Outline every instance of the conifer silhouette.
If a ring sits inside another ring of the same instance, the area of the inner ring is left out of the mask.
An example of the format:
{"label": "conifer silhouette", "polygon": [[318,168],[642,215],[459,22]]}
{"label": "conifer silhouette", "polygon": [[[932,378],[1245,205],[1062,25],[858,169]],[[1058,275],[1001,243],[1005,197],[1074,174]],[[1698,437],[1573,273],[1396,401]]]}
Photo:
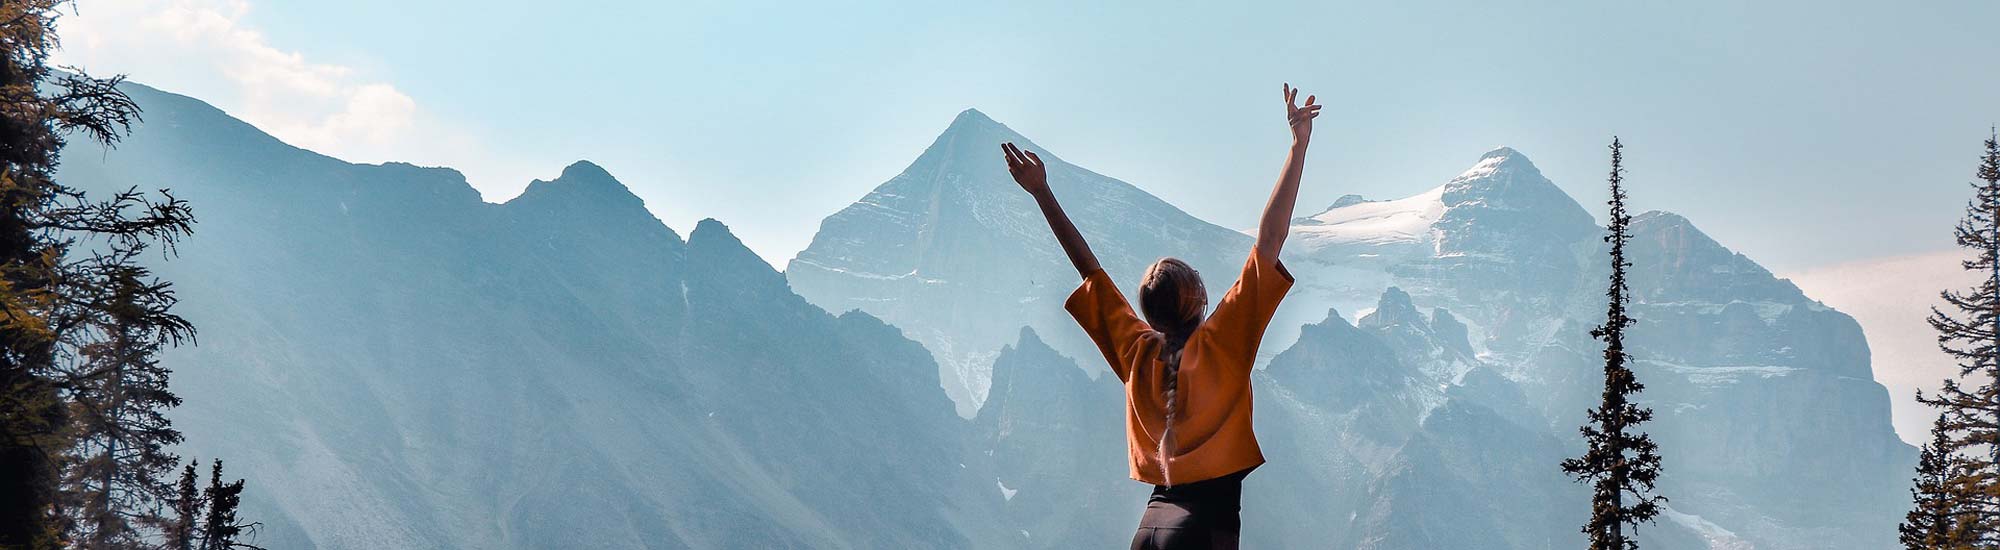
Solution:
{"label": "conifer silhouette", "polygon": [[1584,455],[1562,461],[1563,472],[1593,487],[1591,517],[1581,530],[1588,536],[1591,550],[1624,550],[1637,548],[1637,543],[1625,527],[1649,521],[1660,512],[1659,503],[1666,498],[1652,494],[1661,468],[1657,445],[1638,426],[1652,419],[1652,411],[1630,401],[1632,396],[1645,389],[1628,366],[1629,357],[1624,347],[1624,331],[1634,323],[1626,308],[1631,296],[1625,273],[1630,264],[1625,255],[1631,217],[1625,208],[1626,193],[1623,186],[1622,144],[1616,137],[1610,146],[1612,166],[1608,179],[1611,193],[1607,241],[1610,245],[1611,270],[1606,323],[1590,331],[1592,336],[1604,342],[1604,386],[1600,406],[1587,412],[1588,422],[1579,428],[1588,446]]}
{"label": "conifer silhouette", "polygon": [[1966,464],[1957,454],[1950,451],[1952,441],[1941,416],[1935,421],[1931,431],[1933,439],[1922,447],[1912,488],[1913,508],[1898,527],[1900,542],[1906,550],[1970,550],[1978,547],[1975,533],[1979,518],[1971,507],[1977,500],[1976,496],[1966,494],[1967,484],[1963,475]]}
{"label": "conifer silhouette", "polygon": [[152,279],[150,271],[131,260],[145,248],[143,243],[114,245],[111,254],[98,256],[100,263],[85,271],[101,279],[81,286],[99,295],[90,298],[95,304],[85,322],[77,367],[63,371],[63,393],[69,403],[71,449],[66,456],[61,488],[75,533],[71,536],[84,547],[97,549],[141,547],[150,539],[145,530],[162,528],[168,521],[161,513],[173,503],[174,490],[167,477],[181,460],[167,449],[183,440],[165,414],[182,401],[168,388],[169,371],[158,361],[159,352],[192,336],[193,326],[170,311],[176,301],[168,283]]}
{"label": "conifer silhouette", "polygon": [[261,549],[244,541],[247,535],[253,532],[259,524],[241,522],[237,516],[245,483],[241,478],[233,482],[223,483],[223,462],[218,459],[212,462],[210,485],[203,496],[207,509],[201,528],[201,543],[198,550]]}
{"label": "conifer silhouette", "polygon": [[198,486],[197,461],[186,464],[176,486],[176,496],[166,525],[163,531],[163,550],[194,550],[198,539],[197,528],[202,518],[205,503],[196,487]]}
{"label": "conifer silhouette", "polygon": [[68,0],[10,0],[0,3],[0,548],[47,548],[70,544],[92,547],[127,547],[151,540],[160,520],[156,509],[170,491],[160,479],[179,461],[162,450],[180,439],[159,413],[179,401],[166,391],[165,371],[151,359],[165,341],[176,341],[192,329],[164,310],[173,300],[168,285],[154,279],[135,260],[151,245],[171,254],[174,244],[192,230],[189,206],[165,190],[146,194],[135,190],[95,197],[56,181],[56,168],[65,140],[78,136],[112,147],[139,118],[138,105],[118,87],[123,77],[94,78],[72,69],[54,70],[47,59],[58,43],[54,28]]}
{"label": "conifer silhouette", "polygon": [[[2000,141],[1989,135],[1973,184],[1974,195],[1955,231],[1956,243],[1975,252],[1975,256],[1962,262],[1962,268],[1985,276],[1981,283],[1966,291],[1943,290],[1944,308],[1934,307],[1928,321],[1938,335],[1939,347],[1959,363],[1958,376],[1945,379],[1939,391],[1929,396],[1919,391],[1918,401],[1939,409],[1937,450],[1957,466],[1940,472],[1925,472],[1919,464],[1918,480],[1934,473],[1949,476],[1937,483],[1961,513],[1954,530],[1963,532],[1952,539],[1970,541],[1986,548],[2000,543],[2000,382],[2000,304]],[[1922,512],[1923,503],[1919,502],[1912,513]]]}

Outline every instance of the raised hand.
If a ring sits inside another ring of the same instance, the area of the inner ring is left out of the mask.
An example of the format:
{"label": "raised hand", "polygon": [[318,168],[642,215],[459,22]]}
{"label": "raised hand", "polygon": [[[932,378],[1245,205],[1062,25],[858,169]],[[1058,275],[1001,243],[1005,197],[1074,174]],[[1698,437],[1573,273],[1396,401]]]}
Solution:
{"label": "raised hand", "polygon": [[1295,101],[1299,91],[1286,83],[1283,87],[1287,108],[1287,117],[1294,139],[1279,179],[1266,206],[1260,222],[1255,247],[1257,256],[1275,261],[1289,232],[1303,169],[1303,164],[1312,128],[1312,120],[1318,116],[1321,106],[1315,104],[1316,96],[1309,96],[1302,107]]}
{"label": "raised hand", "polygon": [[1036,154],[1030,151],[1023,151],[1010,142],[1002,145],[1003,152],[1006,156],[1008,169],[1013,178],[1024,190],[1037,197],[1047,195],[1049,191],[1046,178],[1046,167]]}
{"label": "raised hand", "polygon": [[1295,100],[1299,90],[1286,83],[1283,86],[1285,99],[1287,103],[1287,118],[1296,144],[1304,144],[1309,141],[1312,128],[1312,120],[1319,115],[1321,106],[1314,104],[1317,96],[1309,95],[1306,100],[1304,106],[1299,106]]}
{"label": "raised hand", "polygon": [[1045,163],[1035,153],[1022,150],[1010,142],[1002,145],[1009,171],[1015,181],[1034,198],[1057,240],[1080,275],[1086,277],[1100,268],[1098,261],[1077,229],[1064,212],[1047,184]]}

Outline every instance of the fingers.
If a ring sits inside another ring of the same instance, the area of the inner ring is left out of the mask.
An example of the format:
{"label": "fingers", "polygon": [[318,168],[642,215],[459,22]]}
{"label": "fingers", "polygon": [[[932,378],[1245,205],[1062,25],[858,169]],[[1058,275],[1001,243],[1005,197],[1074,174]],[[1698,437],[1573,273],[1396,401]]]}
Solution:
{"label": "fingers", "polygon": [[1305,105],[1308,107],[1316,107],[1314,104],[1316,100],[1316,95],[1309,95],[1306,101]]}
{"label": "fingers", "polygon": [[1025,168],[1042,168],[1046,166],[1037,154],[1022,150],[1010,141],[1001,145],[1006,157],[1009,171],[1013,172]]}
{"label": "fingers", "polygon": [[1297,109],[1295,101],[1297,90],[1289,86],[1286,82],[1283,86],[1284,88],[1284,95],[1288,108]]}
{"label": "fingers", "polygon": [[1310,115],[1316,115],[1324,107],[1321,105],[1309,104],[1302,107],[1291,109],[1290,118],[1298,118]]}

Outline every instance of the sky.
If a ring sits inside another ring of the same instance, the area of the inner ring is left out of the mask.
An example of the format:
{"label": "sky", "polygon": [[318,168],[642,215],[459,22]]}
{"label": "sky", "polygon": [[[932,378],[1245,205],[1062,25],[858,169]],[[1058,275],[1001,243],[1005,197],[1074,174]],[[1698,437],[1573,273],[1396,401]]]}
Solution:
{"label": "sky", "polygon": [[[1782,274],[1811,276],[1820,296],[1875,297],[1865,273],[1937,273],[1934,269],[1884,267],[1904,260],[1929,265],[1951,248],[1950,229],[1965,202],[1980,142],[2000,118],[2000,43],[1989,29],[2000,13],[1994,2],[1627,2],[1537,1],[1181,4],[1156,2],[858,3],[833,6],[744,1],[678,2],[80,0],[58,28],[65,45],[55,60],[203,99],[293,144],[355,162],[402,161],[460,169],[488,201],[504,201],[576,160],[594,160],[632,188],[663,221],[684,234],[702,217],[719,218],[765,259],[780,267],[808,243],[821,220],[900,172],[963,108],[978,108],[1076,164],[1133,183],[1209,221],[1236,229],[1253,226],[1287,141],[1279,84],[1292,82],[1327,105],[1317,127],[1299,209],[1306,215],[1346,193],[1394,199],[1438,186],[1495,146],[1514,146],[1592,211],[1600,211],[1609,138],[1623,138],[1632,208],[1680,212],[1723,243]],[[1901,322],[1901,313],[1857,314],[1865,327]],[[1910,296],[1934,295],[1933,277],[1896,289]]]}
{"label": "sky", "polygon": [[1609,137],[1625,140],[1634,208],[1678,211],[1727,244],[1779,272],[1946,249],[1980,143],[2000,116],[2000,42],[1989,32],[2000,6],[1991,2],[1545,2],[1251,3],[1217,6],[1050,2],[799,5],[762,2],[481,2],[197,0],[80,0],[59,28],[66,45],[56,60],[201,98],[294,144],[355,162],[403,161],[459,168],[489,201],[502,202],[580,158],[603,164],[679,232],[705,216],[719,218],[778,267],[809,242],[819,221],[904,169],[959,111],[974,106],[1075,163],[1140,186],[1207,220],[1232,228],[1251,227],[1285,149],[1279,84],[1290,81],[1329,105],[1319,123],[1301,202],[1308,213],[1346,193],[1396,199],[1440,184],[1495,146],[1514,146],[1589,208],[1598,209]]}

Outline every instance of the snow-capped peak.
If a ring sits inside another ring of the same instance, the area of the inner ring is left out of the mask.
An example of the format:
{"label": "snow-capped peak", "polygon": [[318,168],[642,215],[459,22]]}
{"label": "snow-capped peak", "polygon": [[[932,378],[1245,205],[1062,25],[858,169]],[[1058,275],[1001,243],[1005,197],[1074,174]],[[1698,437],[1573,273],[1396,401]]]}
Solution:
{"label": "snow-capped peak", "polygon": [[1532,167],[1525,156],[1510,148],[1502,146],[1491,150],[1483,154],[1475,165],[1453,178],[1452,182],[1457,182],[1490,176],[1499,171],[1504,167],[1518,163],[1527,164]]}
{"label": "snow-capped peak", "polygon": [[1011,129],[1007,129],[1004,124],[999,123],[975,108],[968,108],[958,113],[946,131],[953,132],[979,131],[986,132],[998,131],[1012,134]]}
{"label": "snow-capped peak", "polygon": [[[1449,210],[1435,227],[1445,236],[1440,253],[1513,253],[1520,252],[1500,243],[1570,243],[1593,238],[1597,228],[1591,215],[1570,196],[1543,175],[1528,157],[1510,148],[1500,147],[1487,152],[1471,167],[1446,184],[1442,200]],[[1475,229],[1481,225],[1488,225],[1490,229]]]}

